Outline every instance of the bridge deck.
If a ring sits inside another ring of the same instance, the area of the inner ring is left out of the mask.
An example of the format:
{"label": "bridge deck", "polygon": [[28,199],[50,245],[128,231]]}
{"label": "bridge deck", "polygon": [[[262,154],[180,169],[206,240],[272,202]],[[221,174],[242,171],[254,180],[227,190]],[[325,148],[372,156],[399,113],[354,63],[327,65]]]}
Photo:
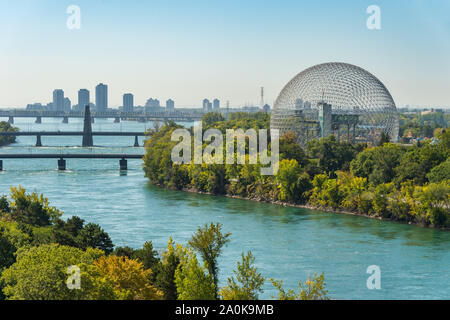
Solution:
{"label": "bridge deck", "polygon": [[107,154],[83,153],[78,154],[74,153],[58,153],[50,154],[52,153],[44,154],[46,153],[26,154],[14,154],[0,154],[0,159],[46,159],[53,158],[62,159],[66,158],[67,159],[71,158],[82,159],[141,159],[145,156],[142,154],[121,154],[111,153]]}

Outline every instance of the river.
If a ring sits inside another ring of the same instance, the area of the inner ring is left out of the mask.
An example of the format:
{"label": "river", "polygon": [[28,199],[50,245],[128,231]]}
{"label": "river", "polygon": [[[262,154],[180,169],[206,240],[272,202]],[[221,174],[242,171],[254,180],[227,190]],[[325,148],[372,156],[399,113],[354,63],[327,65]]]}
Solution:
{"label": "river", "polygon": [[[185,243],[200,225],[211,222],[222,222],[225,231],[232,233],[230,243],[225,247],[219,263],[221,285],[225,284],[240,257],[241,252],[251,250],[256,258],[256,264],[265,277],[284,280],[285,287],[295,289],[299,280],[305,280],[308,274],[324,272],[330,297],[336,299],[450,299],[450,232],[443,231],[343,214],[336,214],[297,208],[286,208],[281,206],[236,199],[166,190],[148,184],[143,172],[141,160],[128,160],[128,172],[120,174],[117,159],[67,159],[67,169],[64,173],[56,170],[56,159],[3,160],[4,171],[0,173],[0,194],[9,194],[9,187],[21,185],[29,191],[35,190],[49,198],[51,204],[64,211],[64,217],[77,215],[88,221],[100,224],[110,235],[115,245],[138,247],[150,239],[158,250],[162,250],[171,236],[178,242]],[[81,148],[81,137],[42,137],[43,148],[34,148],[36,137],[18,137],[17,143],[0,149],[0,153],[58,152],[144,152],[144,148],[133,148],[134,137],[94,137],[94,144],[100,146],[87,149]],[[23,131],[33,130],[62,131],[82,131],[82,119],[70,119],[69,124],[62,124],[60,119],[42,118],[43,124],[34,124],[34,119],[16,118],[15,125]],[[153,126],[149,123],[123,122],[114,124],[112,119],[103,120],[97,118],[92,131],[141,131]],[[365,284],[369,275],[366,271],[369,265],[378,265],[381,270],[381,290],[369,290]],[[270,299],[276,292],[270,284],[266,284],[260,298]]]}

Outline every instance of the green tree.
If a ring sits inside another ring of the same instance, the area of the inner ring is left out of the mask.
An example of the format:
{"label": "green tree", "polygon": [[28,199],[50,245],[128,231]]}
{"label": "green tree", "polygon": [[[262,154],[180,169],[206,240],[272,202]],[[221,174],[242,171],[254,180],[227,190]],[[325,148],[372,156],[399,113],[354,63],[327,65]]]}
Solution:
{"label": "green tree", "polygon": [[88,223],[79,232],[76,241],[79,247],[83,249],[92,248],[97,248],[103,251],[107,254],[111,253],[113,250],[113,244],[108,234],[97,224],[92,223]]}
{"label": "green tree", "polygon": [[242,252],[242,262],[237,264],[237,268],[234,272],[236,279],[234,277],[228,278],[227,286],[221,289],[220,294],[224,300],[258,300],[258,293],[262,293],[263,291],[262,287],[265,281],[265,279],[254,265],[255,258],[250,251],[245,256]]}
{"label": "green tree", "polygon": [[97,249],[89,249],[85,251],[76,248],[51,244],[28,248],[22,248],[18,250],[16,262],[3,272],[1,278],[5,285],[4,293],[8,299],[19,300],[59,300],[84,299],[88,293],[83,288],[82,282],[82,290],[70,290],[66,283],[69,276],[67,273],[67,268],[72,265],[91,264],[105,253]]}
{"label": "green tree", "polygon": [[[11,126],[11,124],[7,122],[3,121],[1,121],[0,124],[0,132],[15,132],[19,131],[19,129],[15,127]],[[14,136],[0,136],[0,147],[3,146],[13,143],[16,141],[16,137]]]}
{"label": "green tree", "polygon": [[135,250],[133,254],[133,258],[138,260],[138,261],[142,262],[145,269],[151,269],[153,270],[155,266],[159,263],[158,255],[156,251],[155,249],[154,251],[153,245],[151,241],[147,241],[147,243],[146,241],[141,249],[139,249]]}
{"label": "green tree", "polygon": [[289,132],[280,137],[279,146],[280,159],[295,159],[301,166],[305,166],[308,164],[308,160],[304,151],[297,142],[297,138],[293,132]]}
{"label": "green tree", "polygon": [[279,300],[329,300],[328,293],[326,289],[326,285],[325,280],[323,272],[319,277],[317,274],[308,277],[308,280],[303,283],[299,281],[299,289],[297,294],[294,290],[285,290],[282,286],[284,282],[272,279],[269,279],[277,290],[278,288],[278,296],[272,298],[276,298]]}
{"label": "green tree", "polygon": [[209,127],[217,122],[223,121],[226,119],[218,112],[209,112],[205,114],[202,117],[203,126],[206,128]]}
{"label": "green tree", "polygon": [[355,146],[345,142],[338,142],[332,134],[331,136],[317,140],[312,140],[307,142],[306,148],[309,159],[316,159],[321,172],[331,173],[333,175],[335,171],[340,170],[346,171],[349,169],[350,163],[355,157],[360,147],[355,145]]}
{"label": "green tree", "polygon": [[450,180],[450,158],[447,158],[447,160],[436,166],[432,168],[426,177],[430,182],[435,183],[443,181],[447,181]]}
{"label": "green tree", "polygon": [[208,269],[209,273],[213,278],[216,292],[216,299],[218,296],[218,272],[219,270],[217,260],[221,253],[223,246],[229,242],[230,233],[222,233],[222,225],[219,223],[214,224],[212,222],[209,226],[207,223],[204,227],[199,227],[196,233],[194,234],[189,242],[190,246],[199,252]]}
{"label": "green tree", "polygon": [[283,160],[280,162],[279,169],[276,176],[278,183],[279,181],[280,195],[280,200],[295,201],[304,201],[306,198],[304,193],[312,188],[311,182],[308,174],[302,170],[301,166],[299,165],[295,159],[290,160]]}
{"label": "green tree", "polygon": [[18,188],[14,187],[11,188],[11,215],[16,221],[34,226],[48,226],[56,219],[62,215],[62,213],[54,207],[50,207],[47,199],[43,195],[39,195],[35,192],[27,194],[25,189],[19,186]]}
{"label": "green tree", "polygon": [[1,198],[0,196],[0,217],[2,213],[10,213],[10,209],[11,210],[9,202],[6,196],[4,194]]}
{"label": "green tree", "polygon": [[395,144],[387,143],[382,146],[366,149],[358,154],[356,158],[350,163],[351,172],[356,176],[367,178],[371,182],[376,185],[383,183],[391,182],[396,176],[396,172],[395,168],[399,166],[401,157],[405,153],[405,148]]}
{"label": "green tree", "polygon": [[175,282],[179,300],[214,300],[216,296],[216,291],[213,277],[210,275],[205,267],[201,267],[196,256],[192,251],[188,251],[182,260],[175,272]]}
{"label": "green tree", "polygon": [[156,273],[155,286],[162,291],[165,300],[177,300],[178,296],[177,288],[175,282],[175,273],[181,261],[180,256],[180,249],[177,250],[176,245],[170,237],[167,249],[163,254],[162,258],[160,262],[154,269]]}

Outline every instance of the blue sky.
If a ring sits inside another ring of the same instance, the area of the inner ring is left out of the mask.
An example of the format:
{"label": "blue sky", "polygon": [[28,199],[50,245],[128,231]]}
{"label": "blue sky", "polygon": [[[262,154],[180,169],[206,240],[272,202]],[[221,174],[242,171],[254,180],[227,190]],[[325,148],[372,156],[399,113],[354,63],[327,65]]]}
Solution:
{"label": "blue sky", "polygon": [[[147,98],[155,97],[163,101],[172,97],[178,107],[199,106],[203,98],[218,98],[224,102],[229,99],[231,106],[259,102],[259,87],[265,86],[266,102],[272,103],[286,82],[302,70],[315,64],[332,61],[348,62],[363,67],[384,82],[398,105],[450,106],[450,0],[413,0],[267,1],[239,0],[218,1],[70,0],[0,0],[0,107],[23,106],[33,102],[50,102],[53,88],[62,88],[73,103],[77,102],[77,92],[80,87],[90,89],[92,98],[95,85],[100,82],[108,83],[110,106],[121,105],[123,92],[132,92],[135,96],[135,104],[144,104]],[[66,27],[67,7],[73,3],[81,8],[81,30],[70,30]],[[368,30],[366,8],[374,3],[381,8],[381,30]]]}

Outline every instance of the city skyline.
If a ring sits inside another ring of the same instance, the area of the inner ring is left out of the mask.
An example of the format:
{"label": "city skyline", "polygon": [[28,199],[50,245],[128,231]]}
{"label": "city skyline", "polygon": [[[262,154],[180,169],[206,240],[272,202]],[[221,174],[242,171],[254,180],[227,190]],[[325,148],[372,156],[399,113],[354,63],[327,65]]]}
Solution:
{"label": "city skyline", "polygon": [[[234,1],[209,3],[206,7],[202,1],[186,2],[153,2],[129,1],[126,6],[116,1],[76,1],[81,11],[81,29],[69,30],[66,25],[68,1],[22,1],[17,3],[0,0],[0,85],[2,89],[0,107],[25,107],[28,103],[49,102],[49,93],[56,88],[62,88],[68,98],[75,103],[79,88],[93,88],[100,82],[107,83],[110,91],[108,105],[121,106],[124,92],[133,92],[136,105],[143,105],[149,96],[177,101],[177,108],[198,107],[205,96],[216,97],[234,107],[248,104],[259,105],[259,88],[264,85],[266,102],[272,105],[285,83],[308,66],[333,61],[351,63],[370,71],[384,83],[391,93],[397,106],[411,105],[445,107],[450,105],[450,62],[448,58],[450,47],[450,4],[439,1],[375,1],[381,10],[381,30],[367,30],[366,23],[368,16],[366,10],[374,1],[307,2],[297,1],[238,2]],[[205,24],[204,16],[214,17],[211,23]]]}

